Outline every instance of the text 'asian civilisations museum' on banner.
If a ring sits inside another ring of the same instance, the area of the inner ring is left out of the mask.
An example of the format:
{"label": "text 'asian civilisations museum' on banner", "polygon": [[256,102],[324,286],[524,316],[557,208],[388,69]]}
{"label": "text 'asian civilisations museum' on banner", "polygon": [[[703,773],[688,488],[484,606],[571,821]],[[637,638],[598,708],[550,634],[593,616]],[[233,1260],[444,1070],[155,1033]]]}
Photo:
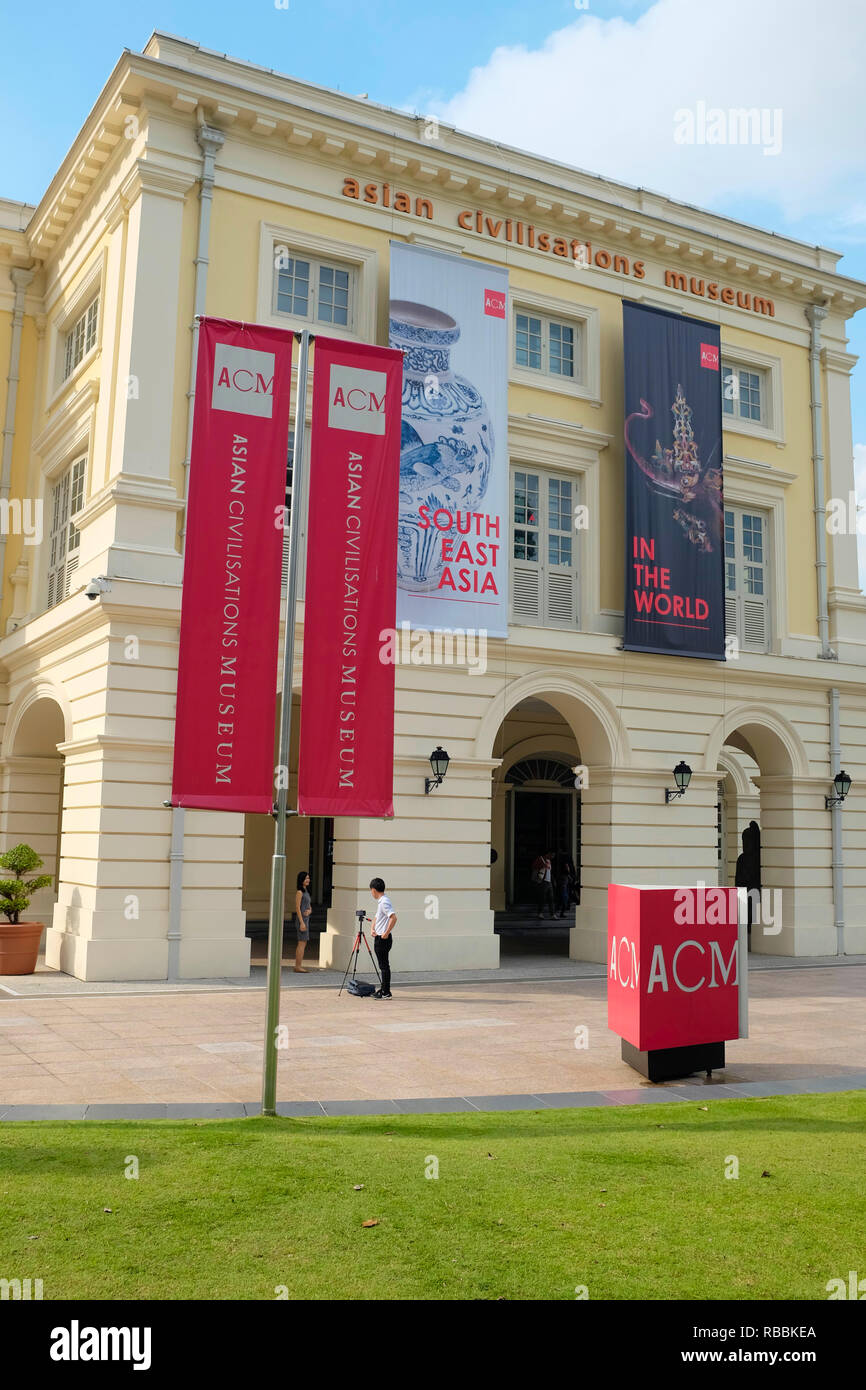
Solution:
{"label": "text 'asian civilisations museum' on banner", "polygon": [[507,377],[508,366],[507,271],[479,262],[392,241],[390,273],[390,343],[404,352],[397,571],[397,618],[417,628],[484,631],[491,636],[507,636],[508,572],[508,530]]}
{"label": "text 'asian civilisations museum' on banner", "polygon": [[383,636],[395,626],[398,491],[402,354],[389,348],[315,337],[298,791],[298,811],[306,816],[393,816],[393,769],[395,670],[392,660],[382,660]]}
{"label": "text 'asian civilisations museum' on banner", "polygon": [[173,806],[264,813],[272,811],[274,796],[274,733],[283,533],[281,524],[285,497],[293,336],[284,330],[203,317],[200,325],[186,526],[172,793]]}

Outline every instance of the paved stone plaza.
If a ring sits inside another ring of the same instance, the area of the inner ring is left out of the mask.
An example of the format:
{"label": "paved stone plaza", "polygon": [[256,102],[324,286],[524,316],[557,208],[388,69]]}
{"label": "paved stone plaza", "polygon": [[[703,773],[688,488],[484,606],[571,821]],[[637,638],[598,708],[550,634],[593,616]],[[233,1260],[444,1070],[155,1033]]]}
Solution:
{"label": "paved stone plaza", "polygon": [[[688,1098],[701,1076],[684,1085],[651,1086],[621,1061],[619,1039],[606,1028],[606,984],[598,966],[561,978],[570,962],[531,977],[450,981],[439,978],[407,985],[396,978],[392,1002],[337,995],[340,977],[322,971],[296,980],[285,974],[280,1017],[288,1027],[288,1047],[281,1055],[277,1098],[299,1113],[401,1109],[461,1099],[459,1108],[531,1107],[536,1104],[623,1103],[659,1096]],[[45,1107],[64,1105],[79,1117],[87,1106],[169,1106],[140,1113],[175,1114],[197,1105],[255,1106],[260,1097],[265,999],[259,972],[247,986],[104,986],[101,993],[78,981],[58,993],[64,977],[40,975],[0,983],[0,1118],[37,1118]],[[866,1088],[866,1030],[863,1021],[866,963],[750,970],[750,1038],[727,1044],[727,1070],[706,1087],[707,1094],[764,1095],[814,1089]],[[588,1029],[588,1047],[576,1047],[576,1029]]]}

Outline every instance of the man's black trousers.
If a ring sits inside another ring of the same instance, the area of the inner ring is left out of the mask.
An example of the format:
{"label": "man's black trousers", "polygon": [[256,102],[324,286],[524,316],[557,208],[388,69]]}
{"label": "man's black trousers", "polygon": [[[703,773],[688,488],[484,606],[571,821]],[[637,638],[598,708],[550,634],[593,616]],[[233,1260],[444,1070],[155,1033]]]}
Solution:
{"label": "man's black trousers", "polygon": [[382,992],[386,994],[390,993],[391,979],[389,956],[392,945],[392,938],[390,934],[388,937],[374,936],[374,948],[382,979]]}

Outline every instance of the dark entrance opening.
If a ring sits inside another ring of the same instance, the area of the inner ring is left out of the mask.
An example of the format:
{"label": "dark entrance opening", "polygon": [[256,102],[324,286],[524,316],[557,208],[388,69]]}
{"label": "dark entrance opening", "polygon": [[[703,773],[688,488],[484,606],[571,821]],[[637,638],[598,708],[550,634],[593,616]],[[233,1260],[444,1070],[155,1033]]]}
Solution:
{"label": "dark entrance opening", "polygon": [[[313,907],[310,925],[310,933],[304,959],[307,964],[318,960],[320,934],[326,930],[328,911],[332,902],[334,843],[334,818],[311,817],[308,822],[309,830],[307,865],[311,880],[309,889]],[[292,964],[298,933],[293,918],[298,873],[303,865],[303,858],[296,868],[297,852],[293,857],[290,851],[287,865],[283,944],[283,964]],[[266,917],[247,920],[246,935],[252,939],[251,962],[255,965],[266,965],[268,925]]]}
{"label": "dark entrance opening", "polygon": [[[511,787],[508,846],[509,858],[506,873],[506,910],[495,915],[495,930],[500,939],[500,958],[531,954],[536,955],[568,956],[569,929],[574,925],[574,903],[570,901],[561,920],[537,919],[538,891],[532,880],[532,863],[540,854],[549,849],[554,852],[554,870],[558,872],[564,857],[570,857],[576,874],[575,895],[579,902],[580,886],[580,795],[574,786],[574,772],[569,765],[555,758],[537,758],[522,760],[510,769],[506,778]],[[554,886],[556,910],[561,911],[556,880]]]}

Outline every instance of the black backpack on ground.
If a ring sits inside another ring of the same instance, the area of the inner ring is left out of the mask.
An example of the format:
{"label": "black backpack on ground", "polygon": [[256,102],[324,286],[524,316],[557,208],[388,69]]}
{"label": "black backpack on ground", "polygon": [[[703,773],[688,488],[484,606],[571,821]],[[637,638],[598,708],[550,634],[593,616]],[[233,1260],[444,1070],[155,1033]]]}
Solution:
{"label": "black backpack on ground", "polygon": [[362,997],[367,997],[375,994],[375,989],[374,985],[365,981],[353,978],[348,981],[347,987],[347,992],[355,996]]}

